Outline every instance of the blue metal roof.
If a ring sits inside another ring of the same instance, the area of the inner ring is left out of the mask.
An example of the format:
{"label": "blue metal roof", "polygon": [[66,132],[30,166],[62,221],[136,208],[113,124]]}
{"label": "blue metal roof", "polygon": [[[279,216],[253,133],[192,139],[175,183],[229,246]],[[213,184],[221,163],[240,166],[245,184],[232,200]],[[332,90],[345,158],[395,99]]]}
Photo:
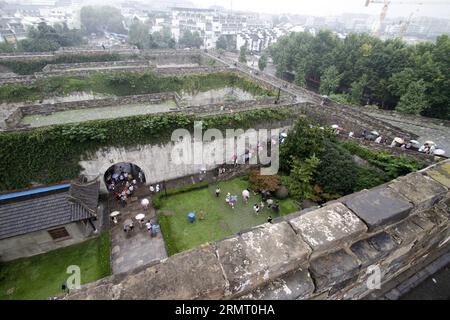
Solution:
{"label": "blue metal roof", "polygon": [[16,198],[30,195],[42,193],[50,191],[65,189],[70,187],[70,184],[62,184],[58,185],[33,189],[5,194],[0,195],[0,200],[4,200]]}

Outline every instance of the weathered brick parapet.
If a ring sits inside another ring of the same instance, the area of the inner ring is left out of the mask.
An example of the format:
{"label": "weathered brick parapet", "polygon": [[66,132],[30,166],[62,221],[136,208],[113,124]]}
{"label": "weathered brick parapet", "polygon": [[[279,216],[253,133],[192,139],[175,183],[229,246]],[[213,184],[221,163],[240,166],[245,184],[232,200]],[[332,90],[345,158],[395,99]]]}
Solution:
{"label": "weathered brick parapet", "polygon": [[111,276],[87,285],[61,298],[68,299],[299,299],[360,299],[371,292],[366,282],[370,275],[367,271],[369,266],[380,267],[382,285],[412,267],[419,265],[431,253],[448,250],[450,242],[450,159],[417,172],[409,174],[384,185],[350,195],[329,203],[320,208],[296,213],[279,218],[272,224],[264,224],[217,242],[208,243],[188,251],[177,254],[154,265],[142,267],[132,272]]}

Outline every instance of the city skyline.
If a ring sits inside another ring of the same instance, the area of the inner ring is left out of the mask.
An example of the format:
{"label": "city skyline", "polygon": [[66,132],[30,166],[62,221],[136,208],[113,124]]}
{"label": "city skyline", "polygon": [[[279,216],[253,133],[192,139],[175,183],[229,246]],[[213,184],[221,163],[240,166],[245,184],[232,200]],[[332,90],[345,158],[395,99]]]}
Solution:
{"label": "city skyline", "polygon": [[[315,16],[330,16],[353,13],[358,14],[380,15],[383,4],[379,3],[371,3],[365,7],[365,0],[316,0],[314,1],[298,0],[294,2],[291,0],[280,0],[276,2],[265,0],[247,0],[243,1],[221,0],[193,0],[194,4],[200,7],[219,6],[235,11],[250,11],[273,14],[299,14]],[[415,4],[405,4],[405,1],[391,1],[387,15],[387,17],[406,17],[412,14],[415,16],[422,16],[438,18],[450,18],[450,0],[441,1],[431,0],[407,1]]]}

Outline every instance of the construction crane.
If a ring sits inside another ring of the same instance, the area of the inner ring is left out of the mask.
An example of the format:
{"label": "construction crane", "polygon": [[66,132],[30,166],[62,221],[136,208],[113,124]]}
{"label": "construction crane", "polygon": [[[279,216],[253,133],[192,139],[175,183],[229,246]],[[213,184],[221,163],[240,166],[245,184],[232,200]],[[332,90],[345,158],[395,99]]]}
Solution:
{"label": "construction crane", "polygon": [[[365,4],[366,8],[370,3],[379,4],[383,4],[382,10],[380,14],[379,20],[374,30],[374,35],[379,36],[380,32],[381,25],[386,17],[390,4],[398,4],[403,5],[401,4],[418,5],[450,5],[449,1],[429,1],[425,2],[421,1],[401,1],[381,0],[366,0]],[[409,18],[402,27],[400,31],[400,37],[402,37],[411,21],[412,13]]]}

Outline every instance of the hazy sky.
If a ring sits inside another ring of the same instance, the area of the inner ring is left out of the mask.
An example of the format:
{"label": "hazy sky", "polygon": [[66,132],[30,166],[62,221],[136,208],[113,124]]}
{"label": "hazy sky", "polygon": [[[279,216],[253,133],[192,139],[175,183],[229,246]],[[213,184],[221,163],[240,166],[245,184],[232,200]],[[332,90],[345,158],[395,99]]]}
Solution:
{"label": "hazy sky", "polygon": [[[190,0],[194,3],[201,6],[219,5],[229,9],[232,3],[233,10],[241,10],[270,13],[294,13],[318,16],[337,15],[343,13],[363,13],[379,15],[383,5],[380,3],[370,3],[368,7],[365,6],[365,0],[232,0]],[[443,18],[450,18],[450,0],[391,0],[387,17],[408,16],[413,12],[415,16],[427,16]],[[416,4],[421,2],[422,5]]]}

